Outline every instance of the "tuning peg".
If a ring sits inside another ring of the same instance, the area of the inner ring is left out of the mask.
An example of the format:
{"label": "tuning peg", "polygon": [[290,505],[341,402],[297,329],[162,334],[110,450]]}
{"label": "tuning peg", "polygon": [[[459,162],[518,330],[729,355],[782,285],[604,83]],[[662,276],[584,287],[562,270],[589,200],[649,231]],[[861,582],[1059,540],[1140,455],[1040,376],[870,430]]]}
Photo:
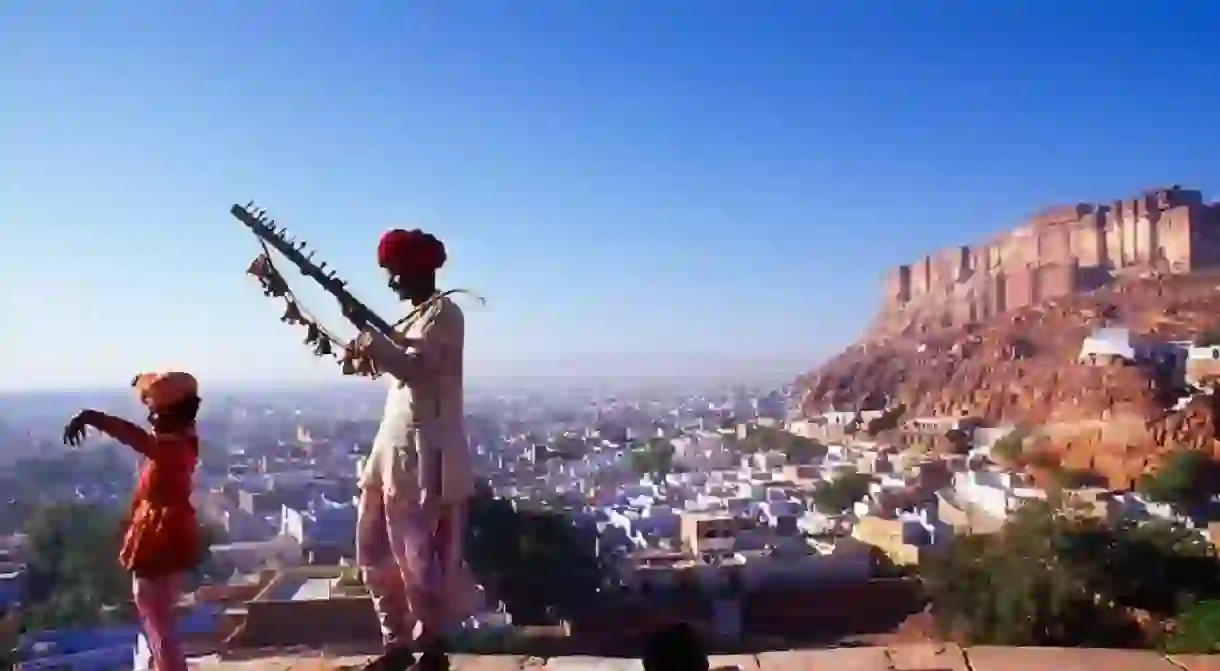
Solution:
{"label": "tuning peg", "polygon": [[320,339],[322,335],[319,327],[313,323],[307,323],[307,333],[304,342],[307,344],[314,344]]}
{"label": "tuning peg", "polygon": [[327,264],[326,262],[323,262],[318,265],[318,270],[321,271],[325,271]]}
{"label": "tuning peg", "polygon": [[305,257],[307,261],[312,261],[313,256],[314,258],[315,252],[313,251],[308,252]]}
{"label": "tuning peg", "polygon": [[254,209],[257,204],[252,200],[247,202],[247,203],[243,208],[245,211],[250,212]]}
{"label": "tuning peg", "polygon": [[358,373],[358,369],[356,361],[356,356],[355,341],[353,340],[346,345],[340,358],[341,370],[344,375],[354,375]]}

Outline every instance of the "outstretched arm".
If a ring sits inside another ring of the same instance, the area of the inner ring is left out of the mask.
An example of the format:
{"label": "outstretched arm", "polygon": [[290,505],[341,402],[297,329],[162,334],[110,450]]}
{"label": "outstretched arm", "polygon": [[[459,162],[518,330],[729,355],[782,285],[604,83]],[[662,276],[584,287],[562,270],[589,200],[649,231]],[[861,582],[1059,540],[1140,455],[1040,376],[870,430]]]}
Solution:
{"label": "outstretched arm", "polygon": [[83,442],[86,427],[91,426],[140,453],[152,458],[155,444],[150,433],[144,429],[124,419],[95,410],[84,410],[74,417],[64,429],[64,443],[76,446]]}

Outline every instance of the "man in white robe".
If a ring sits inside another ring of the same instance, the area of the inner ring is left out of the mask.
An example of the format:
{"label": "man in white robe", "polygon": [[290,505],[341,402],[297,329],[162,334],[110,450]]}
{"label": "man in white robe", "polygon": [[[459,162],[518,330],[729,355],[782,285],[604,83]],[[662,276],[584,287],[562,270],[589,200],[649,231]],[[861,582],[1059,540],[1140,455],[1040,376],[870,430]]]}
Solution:
{"label": "man in white robe", "polygon": [[480,594],[462,556],[467,502],[474,492],[472,462],[464,428],[463,395],[464,318],[460,308],[436,288],[435,275],[446,259],[442,242],[420,231],[391,230],[379,244],[379,263],[390,274],[390,286],[413,307],[393,340],[369,328],[357,339],[358,355],[368,358],[377,372],[390,378],[383,419],[369,456],[361,466],[356,555],[377,612],[387,653],[369,669],[405,670],[414,662],[410,648],[423,650],[418,669],[447,669],[440,636],[477,610]]}

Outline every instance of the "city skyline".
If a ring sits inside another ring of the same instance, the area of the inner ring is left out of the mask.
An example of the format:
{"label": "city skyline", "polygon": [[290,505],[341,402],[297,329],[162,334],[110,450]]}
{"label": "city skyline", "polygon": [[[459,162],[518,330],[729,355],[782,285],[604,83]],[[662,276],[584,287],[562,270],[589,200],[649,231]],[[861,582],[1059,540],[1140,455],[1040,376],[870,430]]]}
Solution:
{"label": "city skyline", "polygon": [[[253,198],[305,239],[379,311],[398,314],[371,257],[379,232],[404,223],[435,231],[451,249],[441,283],[483,293],[490,305],[468,307],[470,375],[570,375],[575,360],[585,369],[634,367],[652,375],[703,375],[714,367],[807,369],[859,335],[876,305],[883,271],[927,249],[968,242],[1056,202],[1103,199],[1174,180],[1214,194],[1220,185],[1210,147],[1220,146],[1220,132],[1210,120],[1219,53],[1208,31],[1220,10],[1122,4],[1061,6],[1047,2],[965,9],[906,3],[731,5],[625,2],[611,6],[367,5],[355,10],[305,1],[286,14],[229,1],[158,8],[148,2],[71,7],[16,5],[0,10],[0,78],[9,102],[0,111],[0,225],[6,232],[0,251],[0,389],[118,386],[137,371],[174,365],[226,383],[337,381],[335,368],[315,360],[243,270],[259,249],[226,210]],[[330,324],[342,323],[327,298],[294,280]]]}
{"label": "city skyline", "polygon": [[[530,373],[527,369],[539,367],[537,362],[477,362],[474,373],[466,376],[466,391],[532,390],[566,386],[599,386],[619,390],[633,390],[658,386],[697,389],[712,386],[742,384],[786,384],[813,367],[815,360],[774,358],[737,359],[690,353],[674,356],[620,355],[545,361],[541,372]],[[380,396],[385,390],[384,380],[342,376],[336,366],[333,374],[304,378],[236,379],[210,378],[204,388],[208,393],[311,392],[358,390]],[[32,384],[15,384],[0,382],[0,396],[31,394],[106,395],[131,395],[127,380],[121,379],[78,384],[51,379]]]}

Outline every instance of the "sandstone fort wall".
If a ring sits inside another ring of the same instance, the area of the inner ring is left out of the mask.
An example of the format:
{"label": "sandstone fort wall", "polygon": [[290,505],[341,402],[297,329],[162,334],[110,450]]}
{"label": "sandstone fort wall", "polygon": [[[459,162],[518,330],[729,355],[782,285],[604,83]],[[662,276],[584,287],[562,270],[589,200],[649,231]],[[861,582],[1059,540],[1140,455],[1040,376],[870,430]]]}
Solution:
{"label": "sandstone fort wall", "polygon": [[1058,296],[1095,289],[1123,270],[1144,268],[1173,273],[1187,273],[1203,268],[1220,266],[1220,204],[1205,204],[1200,191],[1174,186],[1150,190],[1137,197],[1105,204],[1080,203],[1046,209],[1017,228],[983,244],[954,247],[929,254],[914,263],[891,268],[884,279],[884,305],[873,331],[878,334],[917,333],[940,327],[965,324]]}

